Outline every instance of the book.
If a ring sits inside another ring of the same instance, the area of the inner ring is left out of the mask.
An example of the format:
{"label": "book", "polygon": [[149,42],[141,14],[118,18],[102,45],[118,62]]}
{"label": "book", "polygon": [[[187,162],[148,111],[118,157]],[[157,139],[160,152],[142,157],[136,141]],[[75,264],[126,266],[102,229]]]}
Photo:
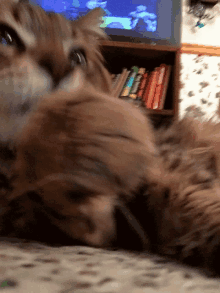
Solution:
{"label": "book", "polygon": [[137,74],[132,86],[131,91],[130,89],[129,97],[135,99],[136,99],[138,90],[139,90],[139,87],[144,74],[146,70],[146,69],[142,67],[140,68],[139,69],[138,74]]}
{"label": "book", "polygon": [[115,96],[115,92],[117,87],[118,87],[118,83],[120,82],[121,76],[123,72],[124,68],[121,73],[116,74],[116,76],[113,83],[112,90],[112,95]]}
{"label": "book", "polygon": [[119,96],[120,97],[122,92],[124,89],[132,73],[130,69],[129,72],[125,81],[123,85],[120,93]]}
{"label": "book", "polygon": [[160,95],[162,87],[164,77],[166,68],[166,65],[165,64],[161,64],[159,68],[159,74],[158,81],[157,83],[155,92],[153,102],[153,107],[151,108],[155,109],[158,109],[159,107]]}
{"label": "book", "polygon": [[166,68],[162,84],[161,93],[160,91],[159,105],[158,109],[163,109],[164,107],[166,97],[167,93],[167,91],[170,79],[171,72],[172,66],[170,65],[166,65]]}
{"label": "book", "polygon": [[121,74],[116,74],[113,79],[112,84],[112,90],[115,88],[119,79]]}
{"label": "book", "polygon": [[159,73],[159,67],[156,67],[151,73],[149,77],[149,81],[147,86],[145,90],[143,98],[145,103],[146,108],[151,109],[152,109],[153,100],[155,92],[158,79]]}
{"label": "book", "polygon": [[129,71],[125,68],[124,68],[121,74],[119,79],[118,80],[117,84],[114,89],[112,94],[116,97],[120,97],[119,96],[122,90],[126,80],[130,72],[131,71]]}
{"label": "book", "polygon": [[146,71],[143,75],[143,76],[138,88],[137,94],[132,94],[131,98],[135,99],[142,100],[143,96],[144,90],[148,81],[148,77],[149,73],[147,72]]}
{"label": "book", "polygon": [[131,73],[128,79],[127,80],[125,85],[120,95],[122,97],[128,97],[133,83],[136,76],[138,72],[139,68],[137,66],[133,66],[131,69]]}

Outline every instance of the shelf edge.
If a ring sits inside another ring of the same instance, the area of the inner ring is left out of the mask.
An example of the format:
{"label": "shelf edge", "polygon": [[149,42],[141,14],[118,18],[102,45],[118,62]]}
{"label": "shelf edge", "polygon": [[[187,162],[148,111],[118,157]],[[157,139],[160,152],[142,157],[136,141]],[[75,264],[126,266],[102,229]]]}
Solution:
{"label": "shelf edge", "polygon": [[216,56],[220,56],[220,47],[208,46],[193,44],[183,43],[180,50],[181,54],[183,53],[186,54],[194,54],[201,55]]}

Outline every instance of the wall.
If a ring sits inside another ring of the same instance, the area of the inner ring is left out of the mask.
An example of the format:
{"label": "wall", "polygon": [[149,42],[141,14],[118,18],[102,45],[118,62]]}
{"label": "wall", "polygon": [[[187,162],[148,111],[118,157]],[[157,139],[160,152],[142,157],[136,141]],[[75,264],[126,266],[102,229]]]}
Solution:
{"label": "wall", "polygon": [[215,121],[219,121],[219,111],[220,89],[220,56],[199,56],[196,54],[182,54],[181,57],[180,87],[179,106],[179,118],[183,118],[185,115],[197,118],[202,121],[203,120],[208,120],[212,118]]}
{"label": "wall", "polygon": [[210,13],[215,16],[214,19],[210,20],[203,20],[203,23],[206,25],[202,28],[195,27],[196,23],[198,19],[191,14],[188,14],[189,6],[187,5],[189,1],[190,0],[182,0],[182,43],[196,44],[210,46],[216,46],[220,47],[220,38],[219,34],[220,28],[220,3],[217,4],[210,10],[207,9],[206,13]]}

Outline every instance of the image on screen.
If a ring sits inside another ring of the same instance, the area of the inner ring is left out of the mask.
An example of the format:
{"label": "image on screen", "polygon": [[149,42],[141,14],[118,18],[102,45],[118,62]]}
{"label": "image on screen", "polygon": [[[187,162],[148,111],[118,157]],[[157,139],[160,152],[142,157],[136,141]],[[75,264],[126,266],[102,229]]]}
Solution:
{"label": "image on screen", "polygon": [[101,7],[105,11],[105,15],[101,27],[105,28],[120,29],[130,30],[136,32],[143,34],[146,32],[155,32],[157,29],[158,17],[156,11],[157,0],[105,0],[107,1],[98,0],[42,0],[42,6],[45,10],[50,11],[54,11],[62,14],[69,19],[73,20],[79,17],[84,15],[92,9],[96,7]]}

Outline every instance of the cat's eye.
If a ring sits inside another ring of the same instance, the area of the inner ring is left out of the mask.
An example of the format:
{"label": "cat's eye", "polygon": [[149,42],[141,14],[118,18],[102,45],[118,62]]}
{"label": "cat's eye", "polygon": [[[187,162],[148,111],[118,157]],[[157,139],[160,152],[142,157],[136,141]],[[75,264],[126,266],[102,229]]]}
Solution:
{"label": "cat's eye", "polygon": [[71,63],[71,67],[73,68],[78,65],[80,65],[84,67],[87,64],[85,55],[83,51],[84,50],[78,49],[73,49],[70,53],[69,58]]}
{"label": "cat's eye", "polygon": [[0,40],[1,44],[5,46],[9,45],[13,45],[13,40],[9,33],[8,34],[5,30],[4,32],[1,32],[0,35]]}
{"label": "cat's eye", "polygon": [[16,46],[17,44],[15,40],[7,30],[0,30],[0,43],[5,46]]}
{"label": "cat's eye", "polygon": [[20,39],[17,34],[13,29],[8,26],[4,24],[0,24],[0,44],[4,45],[5,46],[14,46],[18,49],[22,49],[24,47],[23,43]]}

